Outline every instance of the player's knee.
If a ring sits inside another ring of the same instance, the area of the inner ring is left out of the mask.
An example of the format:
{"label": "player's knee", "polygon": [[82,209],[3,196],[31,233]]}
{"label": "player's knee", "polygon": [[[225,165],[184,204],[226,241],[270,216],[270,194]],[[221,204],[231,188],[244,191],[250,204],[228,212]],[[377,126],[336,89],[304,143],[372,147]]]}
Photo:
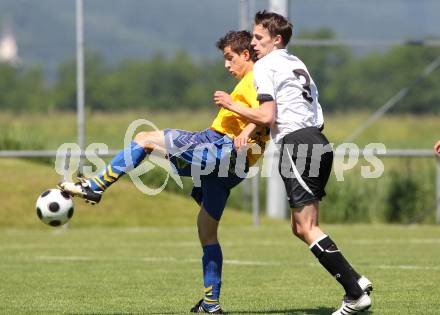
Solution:
{"label": "player's knee", "polygon": [[298,225],[295,224],[291,226],[293,235],[301,239],[303,239],[304,235],[304,232],[302,228]]}
{"label": "player's knee", "polygon": [[215,229],[211,229],[201,228],[199,227],[198,231],[201,244],[203,246],[216,243],[218,242],[217,237],[217,232]]}
{"label": "player's knee", "polygon": [[198,232],[200,241],[203,246],[206,245],[216,243],[218,242],[217,237],[217,228],[214,226],[201,224],[201,222],[198,222]]}
{"label": "player's knee", "polygon": [[304,241],[306,240],[310,232],[310,228],[309,226],[296,223],[291,226],[292,228],[292,232],[294,235],[295,236]]}
{"label": "player's knee", "polygon": [[151,149],[152,147],[152,142],[151,140],[152,136],[151,132],[142,131],[142,132],[137,133],[133,140],[135,142],[140,146],[141,146],[146,149]]}

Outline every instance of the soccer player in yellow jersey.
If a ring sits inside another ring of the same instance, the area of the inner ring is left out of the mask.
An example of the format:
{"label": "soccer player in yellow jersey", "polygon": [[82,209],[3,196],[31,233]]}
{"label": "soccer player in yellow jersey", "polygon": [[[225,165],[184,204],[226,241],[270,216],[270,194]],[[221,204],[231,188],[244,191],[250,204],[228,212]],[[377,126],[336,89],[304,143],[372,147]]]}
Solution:
{"label": "soccer player in yellow jersey", "polygon": [[[98,203],[104,191],[121,176],[139,165],[146,156],[154,150],[164,152],[180,176],[194,176],[194,170],[199,170],[200,185],[194,185],[191,195],[201,207],[197,221],[199,237],[203,250],[204,297],[192,308],[190,312],[219,314],[223,313],[219,303],[223,256],[217,236],[218,225],[231,189],[242,181],[249,166],[253,165],[264,151],[265,143],[268,139],[269,129],[259,127],[236,114],[221,107],[211,127],[201,132],[195,132],[173,129],[138,133],[130,145],[117,154],[98,176],[81,180],[77,183],[63,182],[58,185],[61,189],[73,196],[78,196],[93,204]],[[252,37],[248,31],[231,31],[217,42],[217,47],[223,52],[225,67],[239,82],[229,96],[232,102],[250,108],[258,108],[257,94],[253,84],[253,64],[256,59],[250,44]],[[243,151],[246,155],[242,176],[236,172],[240,159],[239,150],[245,143],[258,144],[261,150]],[[207,175],[206,168],[211,170]],[[131,157],[128,162],[126,156]]]}

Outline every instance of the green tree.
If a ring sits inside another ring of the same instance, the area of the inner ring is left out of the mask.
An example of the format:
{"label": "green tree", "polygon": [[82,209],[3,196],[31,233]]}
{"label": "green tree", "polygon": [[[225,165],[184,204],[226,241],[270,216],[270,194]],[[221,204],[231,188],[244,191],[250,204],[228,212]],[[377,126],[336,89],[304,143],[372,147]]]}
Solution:
{"label": "green tree", "polygon": [[[371,54],[361,59],[356,59],[342,67],[338,72],[337,78],[329,83],[329,89],[336,94],[328,95],[332,109],[344,110],[359,109],[365,108],[372,111],[382,105],[401,89],[408,86],[418,78],[427,65],[440,55],[440,49],[418,46],[398,46],[383,54]],[[393,108],[391,112],[411,112],[416,113],[439,112],[438,103],[440,99],[440,86],[439,75],[438,71],[426,79],[419,82],[411,88],[408,95]]]}
{"label": "green tree", "polygon": [[0,65],[0,109],[4,110],[8,110],[16,112],[31,111],[36,111],[46,109],[52,106],[49,90],[45,86],[41,69],[37,67],[34,67],[27,69],[16,67],[4,63]]}
{"label": "green tree", "polygon": [[[322,47],[305,47],[301,46],[295,47],[295,39],[293,39],[290,51],[301,59],[307,66],[310,73],[318,88],[320,95],[320,99],[327,112],[335,109],[335,103],[332,101],[336,98],[340,91],[334,88],[331,83],[341,79],[340,73],[340,69],[351,63],[353,58],[349,48],[340,46]],[[317,39],[321,39],[326,40],[335,39],[335,34],[329,29],[324,28],[316,31],[306,31],[299,34],[298,38]]]}
{"label": "green tree", "polygon": [[[57,80],[54,89],[56,108],[60,109],[75,110],[77,101],[76,88],[77,90],[77,68],[75,59],[72,59],[60,65]],[[97,94],[99,88],[102,83],[107,71],[105,63],[101,55],[90,52],[85,52],[85,85],[86,105],[96,109],[103,109],[104,107]]]}

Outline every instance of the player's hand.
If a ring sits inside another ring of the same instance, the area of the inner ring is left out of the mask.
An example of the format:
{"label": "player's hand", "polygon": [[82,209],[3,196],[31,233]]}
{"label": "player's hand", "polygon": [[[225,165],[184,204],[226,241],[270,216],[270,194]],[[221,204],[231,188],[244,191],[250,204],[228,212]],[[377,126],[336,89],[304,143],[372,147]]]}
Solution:
{"label": "player's hand", "polygon": [[217,106],[222,107],[228,109],[232,106],[232,100],[231,96],[227,93],[223,91],[215,91],[214,96],[214,102]]}
{"label": "player's hand", "polygon": [[237,151],[247,148],[249,138],[251,133],[249,130],[249,128],[244,128],[239,135],[235,138],[234,139],[234,147],[236,150]]}
{"label": "player's hand", "polygon": [[439,142],[438,140],[434,146],[434,152],[439,155],[440,155],[440,139]]}
{"label": "player's hand", "polygon": [[247,144],[248,136],[240,134],[238,137],[234,138],[234,147],[236,151],[238,151],[242,149],[246,148]]}

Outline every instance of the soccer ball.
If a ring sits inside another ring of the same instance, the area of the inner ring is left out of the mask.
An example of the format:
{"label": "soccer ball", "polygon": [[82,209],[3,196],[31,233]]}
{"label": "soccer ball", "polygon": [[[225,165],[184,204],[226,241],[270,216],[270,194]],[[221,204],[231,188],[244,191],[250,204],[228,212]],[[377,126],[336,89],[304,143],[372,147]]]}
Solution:
{"label": "soccer ball", "polygon": [[37,200],[36,205],[37,216],[38,216],[40,220],[46,224],[56,227],[65,224],[73,216],[74,210],[73,202],[68,194],[58,189],[49,189],[41,194]]}

